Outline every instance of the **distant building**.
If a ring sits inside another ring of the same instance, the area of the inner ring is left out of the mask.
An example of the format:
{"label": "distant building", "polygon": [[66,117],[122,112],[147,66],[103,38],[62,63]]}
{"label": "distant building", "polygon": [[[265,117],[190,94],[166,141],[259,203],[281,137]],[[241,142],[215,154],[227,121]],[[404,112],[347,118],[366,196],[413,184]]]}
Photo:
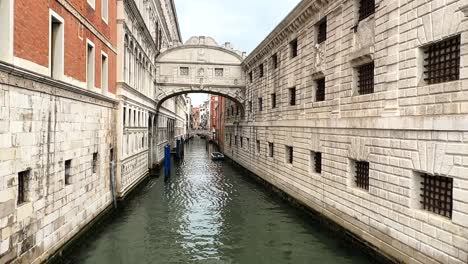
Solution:
{"label": "distant building", "polygon": [[191,113],[191,129],[198,130],[200,127],[200,108],[198,107],[193,107]]}

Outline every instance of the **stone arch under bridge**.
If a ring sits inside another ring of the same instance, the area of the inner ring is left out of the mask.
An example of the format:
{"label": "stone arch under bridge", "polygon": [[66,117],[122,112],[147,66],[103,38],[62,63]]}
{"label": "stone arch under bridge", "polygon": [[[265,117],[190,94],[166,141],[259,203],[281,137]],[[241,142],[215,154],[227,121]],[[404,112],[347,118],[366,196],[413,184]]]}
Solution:
{"label": "stone arch under bridge", "polygon": [[227,43],[221,46],[217,44],[215,40],[209,37],[192,37],[183,45],[169,49],[159,55],[157,59],[157,73],[156,80],[158,88],[157,98],[158,104],[157,109],[166,100],[172,97],[183,94],[192,93],[206,93],[218,95],[228,98],[238,104],[244,112],[243,106],[245,98],[245,77],[241,65],[244,58],[245,54],[235,50]]}

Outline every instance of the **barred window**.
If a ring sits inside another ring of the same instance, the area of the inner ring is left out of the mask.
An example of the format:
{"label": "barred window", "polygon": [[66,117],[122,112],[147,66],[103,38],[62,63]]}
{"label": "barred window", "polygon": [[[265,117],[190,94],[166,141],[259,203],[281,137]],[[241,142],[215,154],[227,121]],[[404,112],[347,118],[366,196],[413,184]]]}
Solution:
{"label": "barred window", "polygon": [[326,41],[327,37],[327,17],[325,17],[321,20],[320,20],[317,26],[318,33],[317,36],[317,43],[319,44],[325,41]]}
{"label": "barred window", "polygon": [[240,140],[240,145],[242,149],[243,147],[243,138],[241,135]]}
{"label": "barred window", "polygon": [[271,96],[271,106],[272,108],[276,108],[276,93],[272,93]]}
{"label": "barred window", "polygon": [[360,95],[373,93],[374,91],[374,62],[370,62],[372,63],[365,64],[357,68],[358,74],[358,91]]}
{"label": "barred window", "polygon": [[452,217],[453,201],[453,178],[441,176],[425,174],[421,174],[421,187],[420,202],[422,206],[422,209],[438,214],[442,216],[450,218]]}
{"label": "barred window", "polygon": [[238,137],[236,134],[234,144],[236,147],[238,143],[237,142]]}
{"label": "barred window", "polygon": [[316,100],[317,102],[326,100],[325,99],[325,78],[321,78],[321,79],[316,80]]}
{"label": "barred window", "polygon": [[286,146],[286,162],[290,164],[294,163],[293,162],[293,147],[291,146]]}
{"label": "barred window", "polygon": [[375,13],[375,0],[360,0],[359,13],[359,19],[360,21],[366,18]]}
{"label": "barred window", "polygon": [[273,69],[277,69],[278,65],[278,56],[276,53],[272,55],[272,65]]}
{"label": "barred window", "polygon": [[98,158],[98,153],[93,153],[92,168],[92,172],[95,173],[97,172]]}
{"label": "barred window", "polygon": [[263,110],[263,100],[260,96],[260,98],[258,98],[258,110],[261,111]]}
{"label": "barred window", "polygon": [[249,73],[249,80],[251,84],[253,81],[253,74],[251,70]]}
{"label": "barred window", "polygon": [[23,203],[27,202],[27,197],[28,185],[30,177],[30,170],[26,170],[18,173],[18,187],[17,204],[19,205]]}
{"label": "barred window", "polygon": [[224,69],[222,68],[215,68],[215,76],[218,77],[223,77],[224,73]]}
{"label": "barred window", "polygon": [[290,49],[290,56],[291,58],[295,58],[298,54],[298,40],[297,38],[293,40],[292,40],[289,45]]}
{"label": "barred window", "polygon": [[269,153],[269,157],[274,157],[274,144],[270,142],[268,144]]}
{"label": "barred window", "polygon": [[71,183],[70,179],[71,177],[71,160],[66,160],[65,163],[65,173],[64,177],[65,185],[70,185]]}
{"label": "barred window", "polygon": [[257,139],[256,144],[257,153],[260,153],[261,149],[261,144],[259,139],[258,141]]}
{"label": "barred window", "polygon": [[435,43],[423,48],[424,54],[424,80],[429,84],[433,84],[452,81],[460,79],[460,48],[461,36],[459,35]]}
{"label": "barred window", "polygon": [[357,187],[362,189],[369,190],[369,162],[363,161],[356,161],[354,162],[355,168],[355,182]]}
{"label": "barred window", "polygon": [[252,105],[252,101],[250,101],[248,102],[249,106],[249,111],[252,112],[252,107],[253,109]]}
{"label": "barred window", "polygon": [[264,64],[263,63],[259,65],[259,78],[265,77],[264,76]]}
{"label": "barred window", "polygon": [[293,87],[289,89],[289,98],[290,100],[289,99],[290,106],[292,106],[296,105],[296,87]]}
{"label": "barred window", "polygon": [[311,160],[312,170],[316,173],[320,174],[322,170],[322,153],[318,152],[311,152]]}
{"label": "barred window", "polygon": [[187,67],[180,67],[180,75],[183,76],[188,76],[189,74],[189,68]]}

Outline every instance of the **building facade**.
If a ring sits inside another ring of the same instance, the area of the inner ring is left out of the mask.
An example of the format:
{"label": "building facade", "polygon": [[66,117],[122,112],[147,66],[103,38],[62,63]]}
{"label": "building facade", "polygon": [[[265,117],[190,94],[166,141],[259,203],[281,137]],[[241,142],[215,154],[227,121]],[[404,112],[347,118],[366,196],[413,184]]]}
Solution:
{"label": "building facade", "polygon": [[314,1],[301,2],[243,62],[247,84],[244,114],[236,115],[234,104],[228,103],[225,109],[225,154],[305,205],[337,223],[388,256],[404,263],[468,263],[468,51],[468,6],[466,1],[428,1],[360,0]]}
{"label": "building facade", "polygon": [[0,263],[18,262],[23,263],[41,262],[54,252],[112,203],[111,166],[117,146],[115,129],[116,115],[116,58],[117,50],[115,1],[96,1],[60,0],[52,1],[0,0],[0,235]]}

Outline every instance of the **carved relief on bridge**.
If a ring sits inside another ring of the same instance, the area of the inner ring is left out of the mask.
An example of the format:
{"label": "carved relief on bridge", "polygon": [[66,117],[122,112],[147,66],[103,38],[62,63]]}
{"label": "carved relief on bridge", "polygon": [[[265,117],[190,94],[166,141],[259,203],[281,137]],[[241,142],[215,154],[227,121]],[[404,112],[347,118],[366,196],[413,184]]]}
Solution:
{"label": "carved relief on bridge", "polygon": [[163,100],[174,95],[185,93],[198,92],[212,93],[225,96],[240,102],[244,100],[245,79],[241,64],[243,60],[244,54],[231,48],[229,42],[220,47],[212,38],[206,37],[191,37],[184,45],[167,50],[158,57],[157,62],[157,68],[156,81],[159,89],[158,90],[157,100]]}

